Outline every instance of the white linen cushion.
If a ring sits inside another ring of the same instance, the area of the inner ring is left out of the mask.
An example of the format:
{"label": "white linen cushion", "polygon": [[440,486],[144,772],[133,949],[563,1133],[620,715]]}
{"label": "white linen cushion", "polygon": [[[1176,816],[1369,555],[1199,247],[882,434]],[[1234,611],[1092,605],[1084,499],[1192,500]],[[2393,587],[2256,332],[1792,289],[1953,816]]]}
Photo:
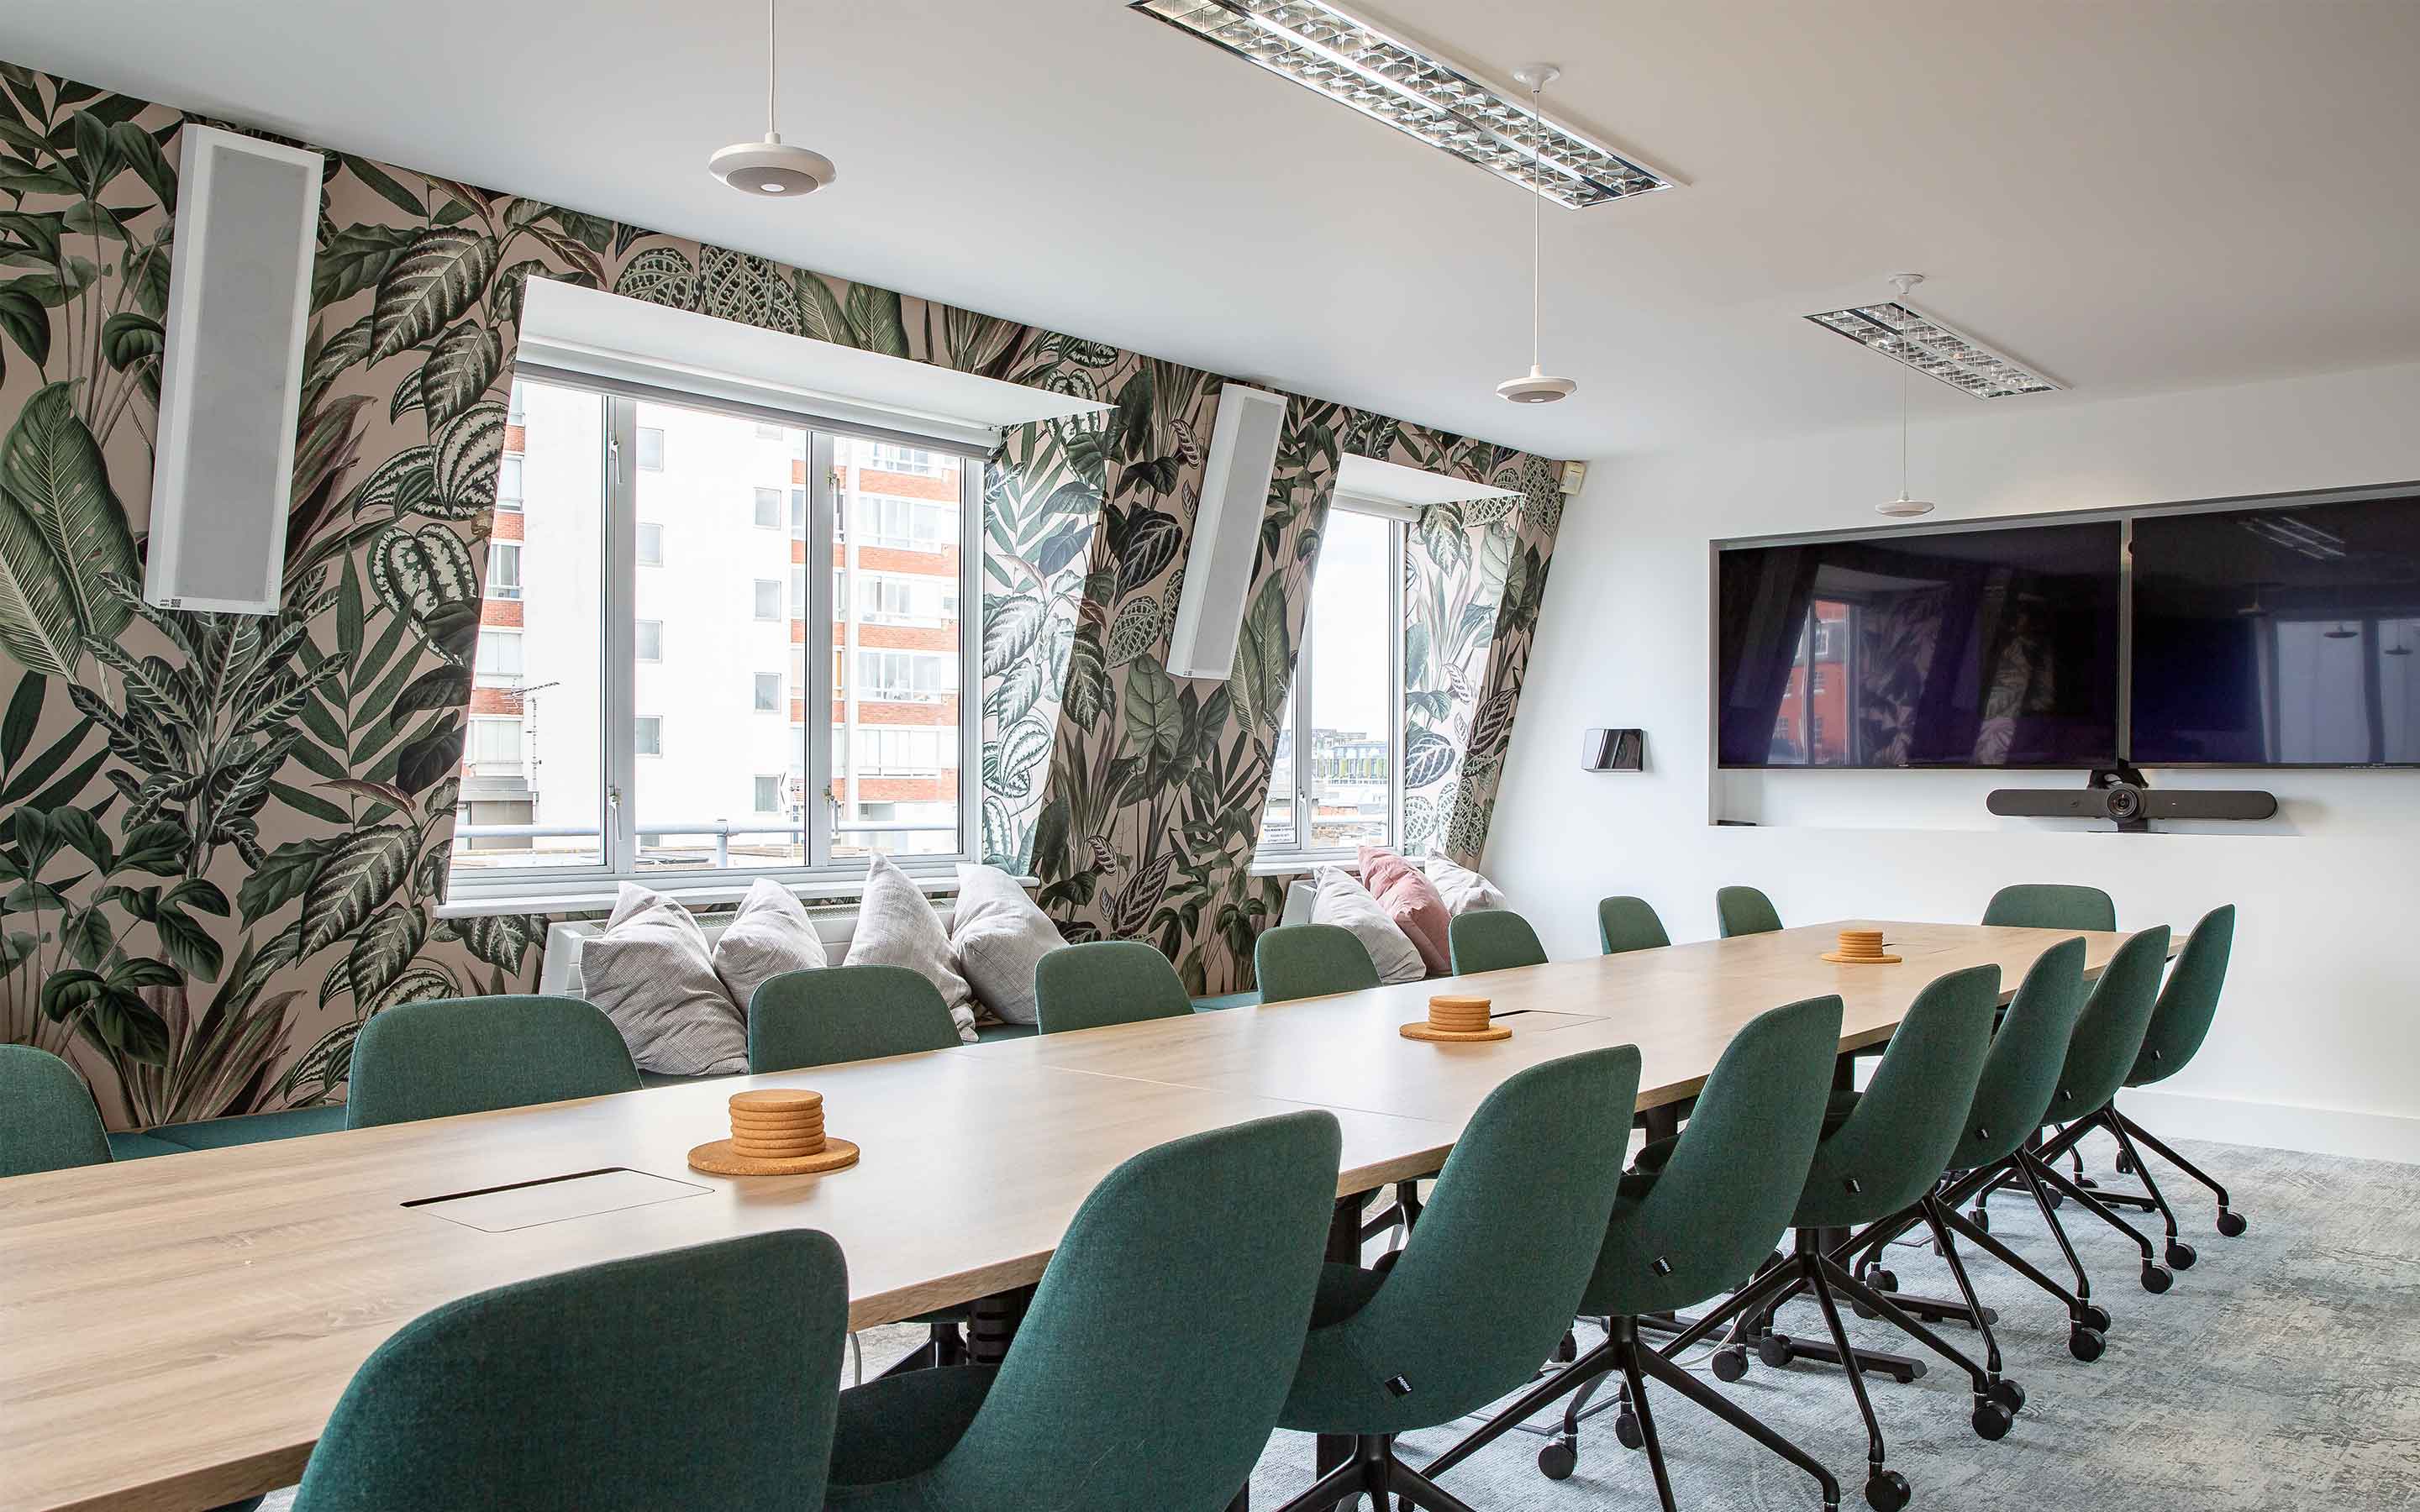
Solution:
{"label": "white linen cushion", "polygon": [[748,1068],[745,1017],[725,993],[701,927],[688,910],[672,898],[635,884],[623,883],[605,931],[586,942],[581,954],[585,997],[608,1014],[622,1034],[637,1066],[644,1071],[685,1076],[745,1072]]}
{"label": "white linen cushion", "polygon": [[971,991],[957,968],[951,944],[931,903],[906,874],[880,853],[872,857],[855,929],[844,964],[888,964],[914,970],[933,982],[951,1010],[962,1041],[975,1042]]}
{"label": "white linen cushion", "polygon": [[1450,914],[1457,915],[1480,909],[1502,909],[1510,906],[1506,895],[1483,875],[1451,862],[1441,856],[1432,856],[1426,859],[1425,870],[1430,880],[1441,895]]}
{"label": "white linen cushion", "polygon": [[1313,904],[1311,922],[1341,926],[1356,935],[1367,950],[1382,982],[1390,983],[1421,980],[1426,975],[1425,965],[1415,944],[1390,918],[1382,904],[1350,874],[1337,866],[1322,866],[1316,873],[1317,895]]}
{"label": "white linen cushion", "polygon": [[957,868],[958,888],[951,943],[964,977],[976,998],[1002,1022],[1023,1025],[1036,1023],[1035,969],[1041,956],[1066,945],[1056,927],[1012,877],[999,868],[961,863]]}
{"label": "white linen cushion", "polygon": [[797,970],[823,968],[829,964],[827,951],[812,919],[794,894],[769,878],[756,878],[711,950],[712,966],[730,1001],[740,1010],[744,1023],[757,988],[773,976]]}

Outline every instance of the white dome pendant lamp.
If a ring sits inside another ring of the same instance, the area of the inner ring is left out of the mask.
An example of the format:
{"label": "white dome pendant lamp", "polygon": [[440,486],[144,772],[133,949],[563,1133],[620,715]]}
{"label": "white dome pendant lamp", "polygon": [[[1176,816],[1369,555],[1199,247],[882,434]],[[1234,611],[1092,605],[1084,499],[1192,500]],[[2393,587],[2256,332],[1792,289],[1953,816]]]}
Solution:
{"label": "white dome pendant lamp", "polygon": [[1532,219],[1532,365],[1528,375],[1500,383],[1496,391],[1503,399],[1519,404],[1549,403],[1568,397],[1577,390],[1574,379],[1544,375],[1539,362],[1539,208],[1543,199],[1541,158],[1543,136],[1539,100],[1543,88],[1559,77],[1559,69],[1550,64],[1532,64],[1514,70],[1512,78],[1531,90],[1533,109]]}
{"label": "white dome pendant lamp", "polygon": [[776,129],[776,80],[778,66],[776,18],[777,0],[768,0],[767,100],[767,133],[761,142],[738,142],[714,152],[707,164],[714,177],[741,193],[763,197],[801,197],[831,183],[837,175],[834,164],[824,155],[800,147],[783,144]]}
{"label": "white dome pendant lamp", "polygon": [[[1901,486],[1897,499],[1875,505],[1876,512],[1886,517],[1905,518],[1920,517],[1931,512],[1936,506],[1931,501],[1911,499],[1908,489],[1908,415],[1907,386],[1908,365],[1906,360],[1909,338],[1902,332],[1899,363],[1901,436]],[[1905,312],[1907,293],[1925,277],[1919,273],[1899,273],[1889,280],[1899,289],[1900,308]]]}

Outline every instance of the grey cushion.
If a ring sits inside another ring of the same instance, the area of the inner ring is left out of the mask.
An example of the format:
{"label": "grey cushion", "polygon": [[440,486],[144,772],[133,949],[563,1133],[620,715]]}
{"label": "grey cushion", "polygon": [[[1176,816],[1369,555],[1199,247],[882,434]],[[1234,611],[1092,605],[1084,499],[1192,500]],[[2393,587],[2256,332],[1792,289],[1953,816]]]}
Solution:
{"label": "grey cushion", "polygon": [[975,996],[998,1018],[1005,1023],[1030,1025],[1037,1021],[1034,984],[1035,965],[1043,955],[1066,945],[1054,924],[1006,872],[995,867],[962,864],[956,868],[959,887],[951,942],[961,972]]}
{"label": "grey cushion", "polygon": [[703,932],[694,918],[675,900],[634,884],[624,883],[605,932],[587,942],[582,950],[582,978],[588,1000],[606,1012],[620,1031],[640,1070],[686,1075],[743,1072],[748,1068],[744,1015],[725,994]]}
{"label": "grey cushion", "polygon": [[1392,983],[1421,980],[1426,977],[1426,966],[1416,946],[1367,888],[1338,866],[1322,866],[1316,875],[1318,893],[1313,910],[1312,922],[1340,926],[1351,932],[1366,949],[1382,982]]}
{"label": "grey cushion", "polygon": [[769,978],[788,971],[825,968],[829,964],[826,949],[812,919],[790,890],[767,877],[755,879],[725,929],[712,944],[711,964],[729,1001],[740,1010],[744,1021],[757,988]]}
{"label": "grey cushion", "polygon": [[882,855],[873,856],[854,933],[844,964],[888,964],[914,970],[933,982],[954,1015],[962,1041],[975,1042],[972,992],[956,967],[954,952],[930,903],[907,875]]}

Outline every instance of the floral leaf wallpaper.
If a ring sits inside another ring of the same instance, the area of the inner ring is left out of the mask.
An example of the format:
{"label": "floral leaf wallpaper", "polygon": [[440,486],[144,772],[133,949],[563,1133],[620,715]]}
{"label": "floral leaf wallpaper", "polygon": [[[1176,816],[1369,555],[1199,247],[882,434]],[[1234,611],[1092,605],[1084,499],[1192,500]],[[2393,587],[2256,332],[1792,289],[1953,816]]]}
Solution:
{"label": "floral leaf wallpaper", "polygon": [[1198,369],[340,153],[327,152],[280,607],[269,616],[159,611],[140,594],[182,116],[176,110],[0,63],[0,1038],[59,1051],[87,1076],[112,1126],[140,1126],[312,1103],[341,1091],[359,1025],[396,1002],[528,988],[548,921],[531,914],[440,919],[518,318],[527,279],[539,276],[1108,402],[1103,415],[1012,429],[985,471],[983,852],[1043,877],[1042,899],[1070,936],[1136,935],[1163,948],[1198,992],[1239,983],[1278,890],[1248,876],[1270,757],[1338,459],[1348,449],[1525,488],[1516,512],[1424,522],[1415,562],[1422,650],[1408,747],[1434,845],[1477,857],[1560,505],[1550,462],[1309,399],[1291,403],[1234,679],[1178,680],[1163,665],[1220,379]]}

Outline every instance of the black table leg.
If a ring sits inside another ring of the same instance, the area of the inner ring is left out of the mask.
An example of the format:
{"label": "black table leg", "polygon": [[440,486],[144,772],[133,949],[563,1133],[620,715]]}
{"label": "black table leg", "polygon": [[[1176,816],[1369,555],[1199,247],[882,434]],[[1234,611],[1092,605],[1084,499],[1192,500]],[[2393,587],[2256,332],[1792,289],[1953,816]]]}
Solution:
{"label": "black table leg", "polygon": [[1030,1286],[979,1299],[971,1304],[966,1344],[970,1364],[997,1367],[1004,1358],[1036,1289]]}

